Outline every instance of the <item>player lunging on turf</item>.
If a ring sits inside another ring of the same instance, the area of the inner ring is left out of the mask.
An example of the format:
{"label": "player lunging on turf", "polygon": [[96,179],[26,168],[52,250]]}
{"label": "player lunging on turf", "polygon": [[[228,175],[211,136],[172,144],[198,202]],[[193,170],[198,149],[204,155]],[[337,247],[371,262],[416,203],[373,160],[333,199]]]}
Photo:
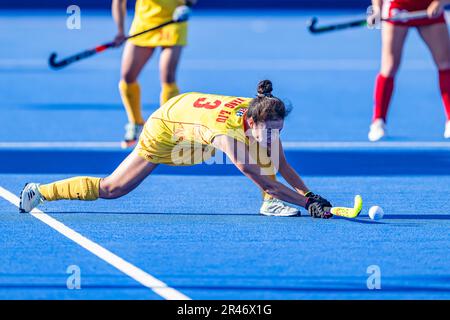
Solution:
{"label": "player lunging on turf", "polygon": [[405,21],[387,21],[382,23],[382,48],[381,69],[376,79],[374,97],[375,101],[373,118],[368,137],[370,141],[377,141],[385,136],[385,126],[390,102],[394,87],[394,79],[400,64],[404,42],[410,27],[416,27],[420,35],[430,50],[439,72],[439,81],[442,98],[446,114],[446,122],[444,134],[445,138],[450,139],[450,41],[444,13],[444,6],[450,3],[450,0],[379,0],[372,0],[373,8],[373,13],[368,19],[368,24],[372,25],[382,17],[388,18],[404,11],[412,11],[427,10],[429,17],[424,19]]}
{"label": "player lunging on turf", "polygon": [[[126,42],[122,57],[121,78],[119,85],[119,89],[123,104],[126,110],[128,121],[124,139],[122,143],[123,148],[133,147],[136,143],[145,122],[142,116],[140,87],[137,78],[145,65],[157,47],[161,47],[160,60],[159,59],[161,88],[160,99],[160,106],[180,93],[176,82],[176,71],[183,47],[187,42],[187,22],[168,25],[158,30],[146,33],[135,38],[130,39]],[[189,6],[193,5],[197,0],[136,0],[135,14],[129,34],[135,34],[171,20],[185,20],[188,18],[181,16],[189,14]],[[126,12],[126,0],[113,0],[112,5],[113,16],[118,28],[118,33],[115,38],[117,46],[121,45],[125,38],[124,27]]]}
{"label": "player lunging on turf", "polygon": [[[264,195],[264,200],[260,211],[262,215],[279,216],[294,216],[299,214],[298,210],[285,204],[284,201],[306,208],[313,217],[328,218],[332,215],[328,214],[331,204],[327,200],[310,192],[300,177],[287,162],[278,133],[283,128],[284,120],[288,112],[283,102],[272,95],[272,83],[268,80],[258,83],[257,98],[248,98],[196,93],[187,93],[174,97],[153,113],[147,121],[136,148],[118,167],[112,174],[105,178],[85,177],[77,177],[42,185],[35,183],[27,184],[21,194],[20,210],[27,213],[44,201],[52,201],[64,199],[77,200],[115,199],[125,195],[137,187],[159,164],[178,165],[189,165],[201,162],[211,157],[216,149],[223,151],[238,169],[260,187]],[[276,170],[292,186],[294,190],[287,187],[275,179]]]}

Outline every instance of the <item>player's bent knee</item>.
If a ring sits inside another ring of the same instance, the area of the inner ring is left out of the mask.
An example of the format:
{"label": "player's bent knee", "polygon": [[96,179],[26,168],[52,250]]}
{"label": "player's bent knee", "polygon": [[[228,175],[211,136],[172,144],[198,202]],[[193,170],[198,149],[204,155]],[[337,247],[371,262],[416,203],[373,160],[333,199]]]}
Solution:
{"label": "player's bent knee", "polygon": [[381,74],[385,77],[394,77],[396,75],[398,68],[397,66],[392,65],[390,66],[382,67],[380,71]]}
{"label": "player's bent knee", "polygon": [[391,58],[383,60],[381,66],[380,72],[383,76],[388,77],[394,77],[396,74],[399,68],[400,64],[401,61],[398,59],[393,58],[395,57],[391,57]]}
{"label": "player's bent knee", "polygon": [[126,73],[121,76],[121,80],[128,84],[130,84],[136,82],[137,77],[133,75],[130,73]]}
{"label": "player's bent knee", "polygon": [[102,196],[101,197],[105,199],[116,199],[126,194],[118,188],[107,188],[109,189],[105,189],[104,192],[101,193]]}
{"label": "player's bent knee", "polygon": [[122,186],[116,185],[118,184],[107,182],[109,181],[102,180],[102,182],[100,186],[100,197],[104,199],[116,199],[121,197],[127,194],[129,190],[127,190]]}
{"label": "player's bent knee", "polygon": [[174,72],[170,71],[166,72],[161,72],[161,82],[166,83],[172,83],[176,81],[176,74],[174,70]]}

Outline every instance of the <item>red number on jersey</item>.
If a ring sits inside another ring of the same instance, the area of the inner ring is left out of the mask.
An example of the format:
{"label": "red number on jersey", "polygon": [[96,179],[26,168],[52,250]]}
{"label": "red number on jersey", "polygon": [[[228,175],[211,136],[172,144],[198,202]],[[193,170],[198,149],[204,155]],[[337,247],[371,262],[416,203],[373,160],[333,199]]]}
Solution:
{"label": "red number on jersey", "polygon": [[219,100],[214,101],[213,103],[209,102],[206,102],[206,98],[200,98],[196,100],[193,105],[195,108],[199,108],[214,109],[220,106],[222,102]]}

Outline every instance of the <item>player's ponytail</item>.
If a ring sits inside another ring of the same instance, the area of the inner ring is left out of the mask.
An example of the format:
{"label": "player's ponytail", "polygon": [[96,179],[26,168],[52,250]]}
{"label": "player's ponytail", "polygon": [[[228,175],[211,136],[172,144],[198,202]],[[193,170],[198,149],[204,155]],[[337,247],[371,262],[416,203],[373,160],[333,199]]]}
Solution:
{"label": "player's ponytail", "polygon": [[252,99],[250,103],[248,108],[247,117],[252,118],[255,123],[273,120],[283,120],[287,116],[290,111],[280,99],[272,95],[273,88],[271,80],[263,80],[258,83],[257,89],[257,93],[256,98]]}

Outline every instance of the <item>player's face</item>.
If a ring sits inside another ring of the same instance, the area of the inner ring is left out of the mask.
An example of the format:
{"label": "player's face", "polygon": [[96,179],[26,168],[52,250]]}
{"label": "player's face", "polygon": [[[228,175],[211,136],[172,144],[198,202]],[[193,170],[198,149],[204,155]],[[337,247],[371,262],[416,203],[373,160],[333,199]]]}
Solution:
{"label": "player's face", "polygon": [[282,130],[284,122],[283,120],[270,120],[264,122],[254,123],[251,127],[253,137],[258,143],[267,148],[270,147],[271,143],[280,137],[280,131]]}

